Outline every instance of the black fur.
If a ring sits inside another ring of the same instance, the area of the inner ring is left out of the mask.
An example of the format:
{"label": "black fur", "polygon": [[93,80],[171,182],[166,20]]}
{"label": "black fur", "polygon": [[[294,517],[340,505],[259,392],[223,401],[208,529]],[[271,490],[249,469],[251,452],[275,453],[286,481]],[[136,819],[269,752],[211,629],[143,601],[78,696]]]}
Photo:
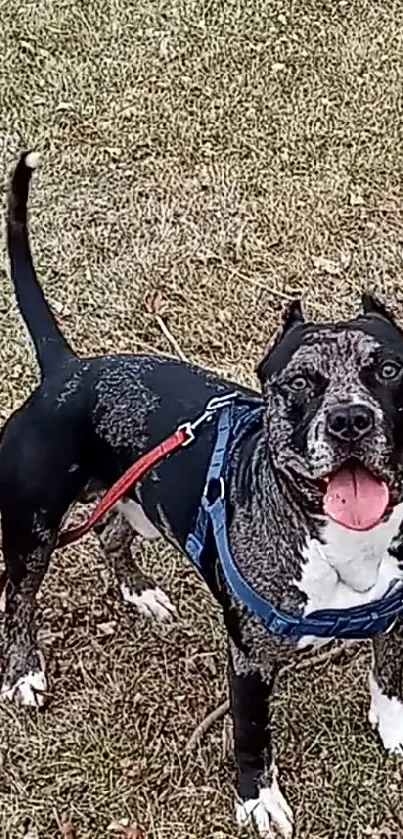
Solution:
{"label": "black fur", "polygon": [[73,353],[58,326],[54,317],[45,300],[41,287],[37,281],[35,269],[32,260],[27,229],[27,207],[28,193],[32,170],[26,163],[32,153],[27,152],[22,155],[14,172],[9,201],[9,212],[7,216],[7,240],[12,276],[18,278],[15,289],[19,309],[28,328],[35,347],[37,358],[42,374],[45,375],[65,361],[73,357]]}
{"label": "black fur", "polygon": [[238,782],[238,790],[241,800],[256,799],[259,795],[259,789],[262,784],[264,776],[271,764],[272,755],[270,731],[268,725],[268,705],[272,686],[267,680],[263,680],[259,673],[250,673],[239,675],[235,672],[230,659],[228,667],[228,676],[230,703],[234,724],[234,749],[239,773]]}

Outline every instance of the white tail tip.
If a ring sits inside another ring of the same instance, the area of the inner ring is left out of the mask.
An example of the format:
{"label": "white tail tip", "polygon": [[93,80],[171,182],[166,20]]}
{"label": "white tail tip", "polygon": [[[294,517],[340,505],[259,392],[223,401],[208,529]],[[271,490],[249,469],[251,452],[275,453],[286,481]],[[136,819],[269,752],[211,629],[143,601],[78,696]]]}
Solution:
{"label": "white tail tip", "polygon": [[39,164],[40,160],[40,156],[39,153],[35,152],[31,152],[26,156],[25,161],[25,163],[28,168],[33,170],[36,169]]}

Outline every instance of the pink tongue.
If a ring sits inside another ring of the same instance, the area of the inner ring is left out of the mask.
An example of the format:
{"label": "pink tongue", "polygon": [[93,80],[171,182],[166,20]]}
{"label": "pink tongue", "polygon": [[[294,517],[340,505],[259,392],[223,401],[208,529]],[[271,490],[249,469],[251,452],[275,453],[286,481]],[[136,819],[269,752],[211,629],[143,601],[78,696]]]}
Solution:
{"label": "pink tongue", "polygon": [[389,491],[387,485],[377,479],[361,465],[357,463],[352,466],[345,466],[338,470],[329,481],[324,499],[324,511],[331,519],[347,528],[355,530],[368,530],[377,524],[383,516],[387,507],[389,499]]}

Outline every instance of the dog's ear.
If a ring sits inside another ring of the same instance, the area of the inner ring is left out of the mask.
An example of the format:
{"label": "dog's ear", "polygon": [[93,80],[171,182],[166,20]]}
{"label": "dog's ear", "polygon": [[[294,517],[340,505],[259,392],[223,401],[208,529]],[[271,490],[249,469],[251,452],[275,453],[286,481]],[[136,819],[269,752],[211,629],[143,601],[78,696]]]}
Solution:
{"label": "dog's ear", "polygon": [[397,325],[393,316],[386,308],[381,301],[380,301],[374,296],[366,292],[362,293],[362,305],[363,311],[365,315],[376,315],[380,317],[394,325]]}
{"label": "dog's ear", "polygon": [[273,351],[293,328],[304,323],[304,318],[301,305],[301,301],[295,298],[286,309],[283,316],[283,320],[282,324],[273,337],[267,348],[263,359],[256,368],[256,372],[258,377],[261,382],[266,378],[266,373],[267,363]]}
{"label": "dog's ear", "polygon": [[283,326],[278,336],[278,340],[282,339],[288,331],[298,324],[303,323],[304,319],[301,305],[301,301],[298,299],[294,299],[285,311],[283,318]]}

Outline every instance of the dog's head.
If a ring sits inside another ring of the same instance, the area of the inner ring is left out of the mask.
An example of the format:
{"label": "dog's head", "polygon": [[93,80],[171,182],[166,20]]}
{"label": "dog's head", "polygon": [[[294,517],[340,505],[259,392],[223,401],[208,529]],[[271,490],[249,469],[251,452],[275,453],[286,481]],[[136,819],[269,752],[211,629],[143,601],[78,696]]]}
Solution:
{"label": "dog's head", "polygon": [[282,328],[258,369],[266,407],[266,425],[273,464],[295,482],[298,490],[308,492],[327,515],[347,527],[354,529],[368,529],[378,523],[395,504],[403,500],[403,333],[383,306],[371,296],[364,294],[362,314],[352,320],[331,325],[305,322],[299,302],[294,302],[286,314]]}

